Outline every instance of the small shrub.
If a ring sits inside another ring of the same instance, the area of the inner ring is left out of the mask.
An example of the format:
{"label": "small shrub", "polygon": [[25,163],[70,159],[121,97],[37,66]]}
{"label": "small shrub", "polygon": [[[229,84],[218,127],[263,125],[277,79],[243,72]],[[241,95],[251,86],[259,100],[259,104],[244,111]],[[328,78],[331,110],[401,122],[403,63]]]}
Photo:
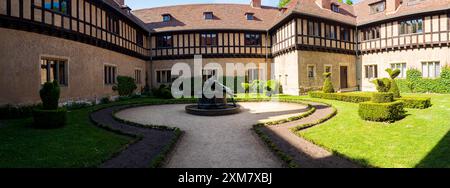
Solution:
{"label": "small shrub", "polygon": [[398,101],[387,103],[376,103],[369,101],[367,102],[363,102],[359,104],[359,108],[358,112],[360,117],[365,120],[371,121],[384,122],[393,122],[401,119],[405,117],[405,114],[404,105],[402,101]]}
{"label": "small shrub", "polygon": [[58,106],[60,95],[60,88],[58,83],[56,80],[52,82],[46,82],[41,89],[39,93],[40,93],[40,97],[42,101],[43,105],[43,109],[48,110],[54,110],[58,108]]}
{"label": "small shrub", "polygon": [[394,94],[390,92],[374,92],[372,96],[372,100],[371,101],[375,103],[384,103],[393,102],[394,100]]}
{"label": "small shrub", "polygon": [[248,83],[241,83],[241,85],[245,93],[249,93],[250,88],[250,84]]}
{"label": "small shrub", "polygon": [[67,110],[64,108],[58,108],[59,101],[60,95],[60,90],[58,82],[54,81],[53,83],[49,82],[45,83],[40,91],[40,96],[43,103],[42,108],[38,107],[33,110],[33,114],[34,126],[37,128],[52,128],[61,127],[65,125],[67,120]]}
{"label": "small shrub", "polygon": [[325,93],[334,93],[335,91],[334,92],[334,87],[331,80],[330,75],[331,77],[331,73],[325,73],[323,74],[325,78],[322,91]]}
{"label": "small shrub", "polygon": [[108,97],[104,97],[100,100],[100,104],[107,104],[111,102],[110,98]]}
{"label": "small shrub", "polygon": [[43,107],[40,105],[35,105],[19,106],[7,105],[3,105],[5,106],[0,106],[0,119],[7,119],[26,118],[32,116],[33,110],[33,109],[39,107]]}
{"label": "small shrub", "polygon": [[155,97],[165,99],[173,99],[173,97],[171,91],[171,86],[167,86],[163,84],[157,89],[152,89],[152,92]]}
{"label": "small shrub", "polygon": [[134,79],[130,77],[126,76],[118,76],[117,79],[117,85],[113,86],[113,90],[119,92],[117,93],[121,96],[128,96],[132,95],[137,88],[137,86]]}

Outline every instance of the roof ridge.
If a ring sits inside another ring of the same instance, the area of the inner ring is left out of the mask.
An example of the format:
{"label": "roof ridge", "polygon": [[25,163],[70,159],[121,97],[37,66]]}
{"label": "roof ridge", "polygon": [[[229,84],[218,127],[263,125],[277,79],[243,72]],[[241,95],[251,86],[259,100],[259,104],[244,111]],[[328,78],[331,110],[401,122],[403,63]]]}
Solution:
{"label": "roof ridge", "polygon": [[[173,7],[186,6],[197,6],[214,5],[234,5],[243,6],[247,6],[251,8],[252,8],[249,4],[231,3],[192,3],[188,4],[181,4],[175,5],[163,6],[153,7],[138,9],[134,9],[133,11],[151,10],[154,9],[169,8]],[[278,7],[263,5],[262,4],[261,8],[278,9],[279,9]]]}

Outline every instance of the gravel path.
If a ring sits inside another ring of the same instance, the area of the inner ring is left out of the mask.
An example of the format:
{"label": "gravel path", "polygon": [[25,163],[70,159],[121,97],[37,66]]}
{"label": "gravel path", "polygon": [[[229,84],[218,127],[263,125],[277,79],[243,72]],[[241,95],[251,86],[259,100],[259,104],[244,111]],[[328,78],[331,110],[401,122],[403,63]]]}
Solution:
{"label": "gravel path", "polygon": [[175,135],[172,131],[166,131],[144,128],[136,127],[121,123],[115,120],[112,115],[112,112],[122,107],[119,106],[105,109],[92,113],[91,116],[92,120],[103,125],[105,125],[114,130],[118,130],[125,133],[135,135],[140,135],[144,138],[136,143],[132,144],[126,149],[116,156],[102,164],[100,167],[103,168],[146,168],[150,167],[151,162],[162,150],[164,146],[166,146]]}
{"label": "gravel path", "polygon": [[185,131],[185,134],[182,136],[169,159],[166,167],[183,168],[248,168],[274,168],[283,167],[283,163],[271,152],[251,129],[252,125],[261,121],[273,120],[295,115],[307,111],[304,105],[289,103],[265,102],[258,103],[238,103],[244,108],[243,112],[234,115],[213,117],[206,117],[196,116],[185,113],[184,109],[185,105],[164,105],[140,107],[123,110],[116,114],[120,118],[143,124],[151,124],[173,126]]}
{"label": "gravel path", "polygon": [[332,154],[332,153],[292,133],[289,128],[308,123],[314,123],[318,120],[326,117],[333,112],[333,108],[317,103],[310,103],[317,109],[314,113],[307,117],[299,120],[282,124],[271,126],[261,128],[271,139],[273,143],[277,145],[277,147],[289,155],[292,156],[294,161],[302,168],[357,168],[359,166],[352,162]]}

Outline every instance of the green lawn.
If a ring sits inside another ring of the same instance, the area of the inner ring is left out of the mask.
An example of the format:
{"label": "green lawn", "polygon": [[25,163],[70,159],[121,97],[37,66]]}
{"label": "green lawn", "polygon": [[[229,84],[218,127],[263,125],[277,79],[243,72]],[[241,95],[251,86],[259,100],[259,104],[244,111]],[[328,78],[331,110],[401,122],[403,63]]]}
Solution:
{"label": "green lawn", "polygon": [[407,109],[409,115],[404,119],[391,124],[362,121],[358,115],[358,104],[322,99],[314,99],[304,96],[300,98],[315,100],[329,103],[336,107],[338,111],[337,116],[321,125],[297,133],[307,139],[332,151],[357,161],[367,166],[380,167],[445,167],[450,168],[450,95],[428,94],[418,94],[414,96],[427,96],[432,97],[432,107],[427,109],[420,110],[416,109]]}

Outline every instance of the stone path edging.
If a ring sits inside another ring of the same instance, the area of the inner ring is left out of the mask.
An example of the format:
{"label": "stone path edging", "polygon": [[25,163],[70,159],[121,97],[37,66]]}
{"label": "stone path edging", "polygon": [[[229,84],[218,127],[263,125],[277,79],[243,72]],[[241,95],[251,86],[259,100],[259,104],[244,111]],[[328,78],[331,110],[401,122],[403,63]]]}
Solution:
{"label": "stone path edging", "polygon": [[334,155],[329,151],[308,141],[292,132],[292,129],[300,129],[302,130],[324,122],[336,114],[336,110],[332,107],[324,104],[313,102],[309,103],[317,110],[308,116],[301,119],[280,124],[265,126],[255,126],[256,131],[272,149],[274,151],[286,162],[292,167],[309,168],[358,168],[360,166],[344,158]]}
{"label": "stone path edging", "polygon": [[135,126],[132,126],[124,122],[120,122],[113,117],[113,113],[118,110],[124,109],[127,105],[123,106],[116,106],[103,109],[91,113],[90,117],[93,122],[103,128],[122,134],[133,136],[139,138],[132,143],[128,144],[128,147],[123,150],[119,153],[99,166],[101,168],[141,168],[158,167],[164,158],[164,156],[177,141],[181,133],[178,129],[170,130],[166,130],[151,128],[147,128]]}

